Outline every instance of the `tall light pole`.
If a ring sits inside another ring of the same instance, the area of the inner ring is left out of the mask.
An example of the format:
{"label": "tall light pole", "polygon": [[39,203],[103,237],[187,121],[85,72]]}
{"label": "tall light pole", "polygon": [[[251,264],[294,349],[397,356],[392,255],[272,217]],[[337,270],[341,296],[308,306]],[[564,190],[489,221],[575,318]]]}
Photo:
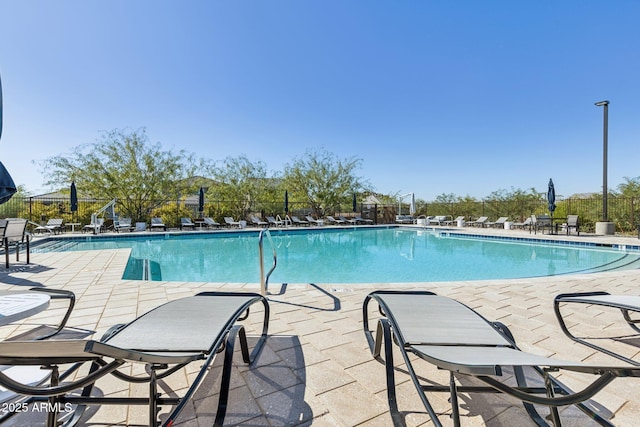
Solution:
{"label": "tall light pole", "polygon": [[608,199],[607,176],[607,167],[608,159],[607,161],[608,151],[608,110],[609,100],[597,102],[594,104],[599,107],[601,106],[604,107],[603,114],[604,112],[603,127],[603,187],[602,200],[603,206],[602,221],[607,223],[608,219]]}

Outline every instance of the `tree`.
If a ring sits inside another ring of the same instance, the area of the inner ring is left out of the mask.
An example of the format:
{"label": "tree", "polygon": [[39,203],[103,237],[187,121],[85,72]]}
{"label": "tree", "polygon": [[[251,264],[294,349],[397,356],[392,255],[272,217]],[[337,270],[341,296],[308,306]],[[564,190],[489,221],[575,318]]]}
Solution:
{"label": "tree", "polygon": [[187,194],[197,191],[186,178],[193,175],[196,169],[193,157],[182,151],[176,153],[162,150],[159,143],[150,145],[144,128],[135,131],[117,130],[102,133],[102,138],[95,143],[76,147],[70,155],[60,155],[46,160],[42,165],[49,184],[63,188],[75,181],[79,193],[85,197],[117,199],[117,210],[121,215],[130,217],[134,220],[143,219],[153,209]]}
{"label": "tree", "polygon": [[617,189],[619,192],[621,197],[632,198],[632,197],[636,198],[640,197],[640,176],[633,178],[628,177],[624,177],[625,182],[618,185]]}
{"label": "tree", "polygon": [[366,190],[369,184],[354,173],[360,167],[362,160],[354,157],[341,159],[334,154],[322,149],[309,149],[302,158],[294,159],[292,163],[285,165],[284,176],[285,187],[288,189],[291,200],[308,203],[316,214],[322,215],[326,212],[338,208],[341,204],[350,206],[353,194]]}
{"label": "tree", "polygon": [[253,209],[258,209],[256,202],[274,201],[276,181],[267,177],[266,165],[260,161],[253,162],[244,155],[236,157],[228,157],[218,165],[212,168],[211,173],[217,184],[211,195],[216,198],[229,204],[228,209],[234,216],[245,217],[247,212]]}

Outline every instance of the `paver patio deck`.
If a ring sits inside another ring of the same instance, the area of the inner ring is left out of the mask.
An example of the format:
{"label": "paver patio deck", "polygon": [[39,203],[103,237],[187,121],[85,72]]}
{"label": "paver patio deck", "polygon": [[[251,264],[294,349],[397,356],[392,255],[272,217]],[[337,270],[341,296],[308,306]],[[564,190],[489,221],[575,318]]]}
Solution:
{"label": "paver patio deck", "polygon": [[[362,329],[362,304],[365,294],[377,288],[427,289],[460,300],[490,319],[501,321],[510,327],[520,347],[527,351],[563,359],[602,362],[611,359],[590,349],[573,343],[562,334],[553,313],[552,300],[557,293],[597,290],[620,294],[638,294],[640,289],[640,270],[512,280],[406,284],[338,284],[319,286],[308,284],[270,285],[271,319],[267,343],[256,364],[249,369],[236,354],[226,425],[269,426],[392,426],[387,403],[384,366],[371,357]],[[14,290],[37,286],[71,290],[76,293],[77,303],[68,325],[95,331],[94,337],[99,337],[113,324],[126,322],[164,302],[206,290],[234,290],[259,291],[259,284],[127,281],[121,279],[130,250],[104,250],[98,251],[32,254],[31,265],[12,262],[10,269],[0,268],[0,288]],[[500,426],[533,425],[517,401],[497,395],[460,395],[463,426]],[[615,425],[635,426],[640,415],[640,381],[624,378],[615,381],[593,399],[605,406]],[[221,362],[219,357],[179,421],[181,426],[204,426],[213,424]],[[396,357],[399,407],[408,426],[432,425],[397,353]],[[146,425],[147,407],[105,406],[91,408],[83,420],[84,426],[121,425]],[[0,327],[0,339],[17,335],[58,317],[62,311],[52,304],[51,308],[18,324]],[[600,328],[616,328],[618,317],[612,312],[591,307],[570,317],[570,321],[590,324]],[[103,378],[96,384],[104,395],[144,395],[147,386],[131,385]],[[195,366],[185,368],[164,383],[161,392],[183,391],[197,370]],[[42,425],[45,415],[31,411],[13,418],[6,425]],[[594,423],[575,409],[563,409],[565,426],[586,426]],[[633,238],[581,236],[574,239],[639,245],[639,240]],[[511,236],[529,236],[528,231],[467,229],[475,233],[507,234]],[[447,395],[433,398],[435,409],[445,414],[450,412]],[[446,373],[436,371],[425,364],[418,372],[425,377],[447,379]],[[639,348],[620,343],[621,352],[636,358]],[[260,319],[256,316],[248,320],[249,333],[256,332]],[[564,374],[561,379],[570,385],[580,385],[580,380]],[[446,424],[451,423],[446,415],[440,418]],[[132,368],[137,373],[140,365]]]}

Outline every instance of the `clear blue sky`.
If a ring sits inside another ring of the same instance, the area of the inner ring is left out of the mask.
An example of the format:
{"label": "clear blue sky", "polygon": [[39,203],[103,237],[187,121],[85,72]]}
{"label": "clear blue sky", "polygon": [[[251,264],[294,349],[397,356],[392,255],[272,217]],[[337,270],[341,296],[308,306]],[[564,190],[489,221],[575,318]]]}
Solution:
{"label": "clear blue sky", "polygon": [[80,144],[95,142],[104,130],[146,127],[151,142],[160,142],[164,149],[184,150],[212,160],[244,154],[276,171],[311,147],[323,147],[343,158],[355,156],[363,159],[361,174],[381,193],[412,193],[428,201],[445,192],[482,198],[495,190],[517,188],[545,191],[548,180],[553,177],[558,195],[601,191],[603,110],[593,103],[609,99],[609,189],[640,173],[640,1],[621,1],[336,1],[69,1],[0,0],[0,67],[4,99],[4,127],[0,148],[0,158],[16,181],[34,194],[45,192],[39,168],[31,162],[67,153]]}

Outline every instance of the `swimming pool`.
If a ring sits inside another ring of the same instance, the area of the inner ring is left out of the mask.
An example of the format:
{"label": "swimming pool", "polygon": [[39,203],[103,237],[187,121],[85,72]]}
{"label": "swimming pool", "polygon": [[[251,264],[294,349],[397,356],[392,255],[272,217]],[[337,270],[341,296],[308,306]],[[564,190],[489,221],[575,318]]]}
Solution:
{"label": "swimming pool", "polygon": [[[270,283],[377,283],[422,282],[520,278],[591,272],[640,267],[640,251],[610,247],[574,245],[525,239],[504,239],[402,227],[358,227],[346,229],[309,230],[305,229],[271,230],[271,236],[277,252],[278,266],[270,279]],[[88,236],[80,238],[60,239],[33,249],[34,252],[131,248],[131,255],[123,279],[142,279],[147,265],[148,280],[259,283],[258,232],[246,232],[166,234],[113,236]],[[271,266],[271,249],[265,244],[265,266]]]}

